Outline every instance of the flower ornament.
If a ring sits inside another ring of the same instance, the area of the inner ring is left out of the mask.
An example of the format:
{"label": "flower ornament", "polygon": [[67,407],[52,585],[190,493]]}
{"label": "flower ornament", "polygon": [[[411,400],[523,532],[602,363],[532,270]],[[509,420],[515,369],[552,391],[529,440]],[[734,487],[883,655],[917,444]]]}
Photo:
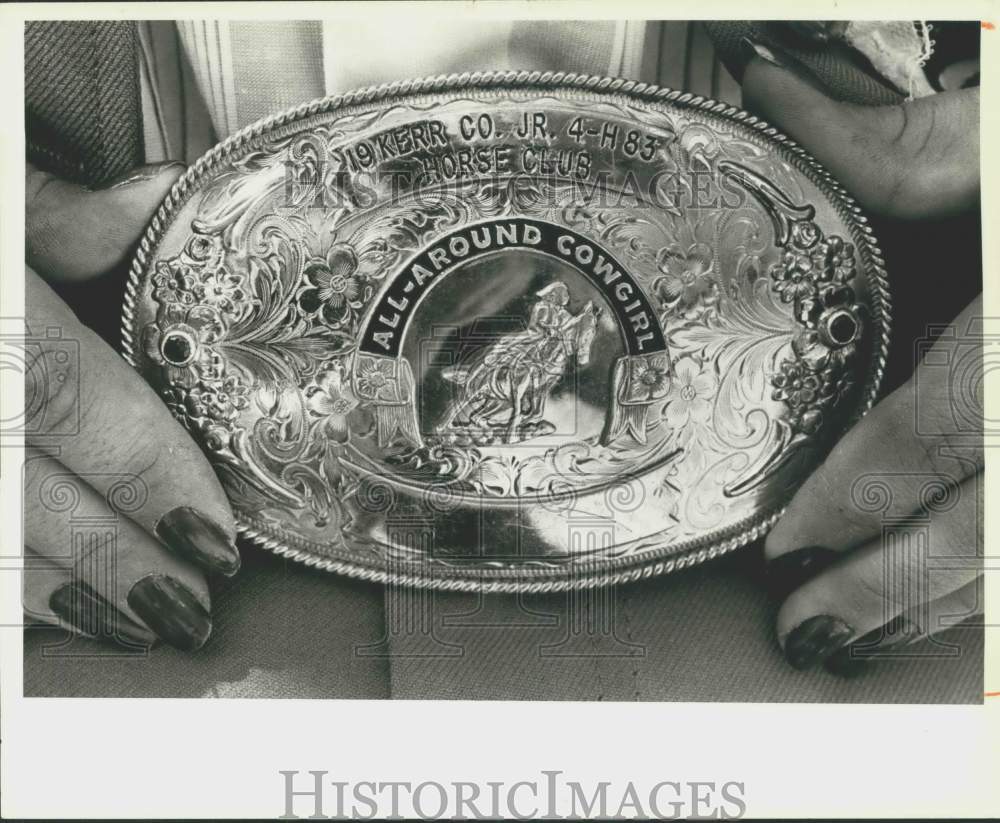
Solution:
{"label": "flower ornament", "polygon": [[795,430],[807,434],[811,434],[818,430],[822,421],[821,407],[830,396],[831,382],[836,380],[834,369],[827,370],[824,377],[802,360],[792,360],[782,363],[780,372],[772,378],[771,383],[773,388],[772,399],[784,402],[789,410],[788,424]]}
{"label": "flower ornament", "polygon": [[383,400],[396,400],[396,381],[392,365],[389,361],[382,359],[366,359],[360,365],[357,378],[357,387],[360,394],[366,399]]}
{"label": "flower ornament", "polygon": [[801,361],[784,361],[781,366],[779,374],[775,375],[772,380],[773,391],[772,399],[784,401],[792,410],[800,409],[811,404],[816,400],[820,387],[820,381],[816,373]]}
{"label": "flower ornament", "polygon": [[787,249],[783,254],[781,262],[774,264],[769,271],[774,284],[774,289],[783,303],[792,303],[813,298],[816,292],[816,280],[811,256],[800,254]]}
{"label": "flower ornament", "polygon": [[675,430],[681,429],[692,423],[705,423],[712,413],[712,403],[716,395],[718,384],[717,377],[709,370],[705,369],[702,363],[693,357],[686,356],[679,359],[674,367],[674,372],[663,413],[666,424]]}
{"label": "flower ornament", "polygon": [[[844,345],[831,347],[825,335],[814,329],[804,329],[792,341],[792,349],[797,362],[802,363],[804,367],[819,375],[824,382],[820,392],[821,397],[837,396],[841,393],[837,386],[844,388],[835,377],[839,375],[847,377],[848,373],[847,368],[857,351],[857,339]],[[834,318],[834,327],[839,318]]]}
{"label": "flower ornament", "polygon": [[328,368],[321,372],[316,381],[316,385],[306,390],[306,401],[311,414],[323,421],[323,430],[328,437],[339,443],[347,442],[349,432],[347,415],[358,406],[358,400],[354,395],[346,378],[344,364],[337,360]]}
{"label": "flower ornament", "polygon": [[826,238],[812,220],[798,219],[791,224],[781,260],[770,268],[772,289],[784,303],[792,303],[794,316],[801,329],[792,341],[792,358],[782,363],[779,372],[771,378],[772,399],[783,402],[789,410],[788,424],[798,433],[809,435],[819,430],[826,409],[839,401],[853,383],[848,366],[856,351],[863,329],[863,307],[858,304],[850,282],[856,274],[855,251],[854,246],[835,234]]}
{"label": "flower ornament", "polygon": [[162,303],[189,306],[194,305],[197,301],[195,290],[198,279],[197,273],[188,265],[176,259],[159,262],[151,279],[153,287],[153,296]]}
{"label": "flower ornament", "polygon": [[161,396],[167,407],[174,417],[183,424],[185,424],[187,415],[187,410],[185,402],[186,393],[183,389],[173,386],[168,385],[161,390]]}
{"label": "flower ornament", "polygon": [[801,250],[808,250],[814,247],[821,239],[821,233],[818,226],[810,220],[797,220],[791,225],[789,241],[792,247]]}
{"label": "flower ornament", "polygon": [[854,247],[835,234],[827,239],[820,239],[818,230],[813,223],[798,222],[792,231],[792,242],[785,250],[780,261],[771,266],[770,272],[775,291],[785,303],[799,303],[822,298],[829,306],[832,293],[839,296],[835,299],[853,301],[853,295],[848,284],[855,274]]}
{"label": "flower ornament", "polygon": [[179,304],[185,306],[206,303],[224,311],[234,307],[235,303],[244,299],[242,276],[228,273],[222,266],[224,258],[224,250],[219,237],[196,234],[189,239],[181,253],[175,258],[159,262],[151,279],[153,287],[153,296],[162,304]]}
{"label": "flower ornament", "polygon": [[204,275],[194,287],[194,293],[199,303],[209,306],[221,312],[235,312],[238,307],[247,300],[247,294],[244,288],[244,277],[239,274],[232,273],[221,267]]}
{"label": "flower ornament", "polygon": [[824,242],[813,258],[815,264],[820,268],[822,279],[839,284],[846,284],[855,276],[855,253],[853,245],[844,241],[840,236],[833,235]]}
{"label": "flower ornament", "polygon": [[222,264],[225,254],[221,238],[217,235],[196,234],[190,238],[180,256],[183,261],[203,269],[215,269]]}
{"label": "flower ornament", "polygon": [[204,380],[189,391],[186,398],[186,409],[192,418],[207,418],[224,423],[232,423],[243,409],[249,405],[248,388],[233,375]]}
{"label": "flower ornament", "polygon": [[298,303],[302,311],[309,316],[320,316],[326,324],[336,327],[343,325],[361,305],[359,299],[362,293],[362,282],[357,275],[358,259],[353,249],[346,245],[338,244],[332,247],[325,258],[311,261],[305,268],[306,285],[298,294]]}
{"label": "flower ornament", "polygon": [[666,307],[678,307],[683,310],[691,307],[714,290],[713,264],[714,258],[710,247],[703,243],[693,243],[685,251],[675,245],[662,249],[657,257],[657,265],[662,274],[654,280],[653,287]]}
{"label": "flower ornament", "polygon": [[225,327],[219,312],[208,306],[195,305],[189,308],[177,303],[164,305],[157,323],[146,326],[142,336],[142,345],[147,356],[165,369],[168,382],[186,388],[191,388],[201,380],[221,377],[224,370],[224,361],[214,347],[225,335]]}
{"label": "flower ornament", "polygon": [[666,354],[660,354],[637,359],[631,364],[631,372],[626,400],[628,402],[647,402],[663,397],[669,385],[670,379],[670,366],[669,359]]}

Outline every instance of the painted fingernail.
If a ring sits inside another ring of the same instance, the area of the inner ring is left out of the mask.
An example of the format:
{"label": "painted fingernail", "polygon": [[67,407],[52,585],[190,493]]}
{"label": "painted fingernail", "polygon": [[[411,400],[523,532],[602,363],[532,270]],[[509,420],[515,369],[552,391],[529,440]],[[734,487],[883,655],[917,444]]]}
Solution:
{"label": "painted fingernail", "polygon": [[881,657],[880,653],[891,647],[908,643],[921,634],[919,627],[906,618],[901,616],[894,619],[835,652],[824,661],[824,667],[829,673],[846,678],[856,677],[868,670],[870,664]]}
{"label": "painted fingernail", "polygon": [[177,554],[191,561],[208,571],[233,576],[240,568],[240,556],[234,543],[222,528],[207,516],[190,507],[178,507],[161,517],[155,528],[156,535]]}
{"label": "painted fingernail", "polygon": [[123,614],[109,601],[83,582],[70,582],[61,586],[52,593],[49,600],[49,606],[58,617],[81,634],[91,638],[110,639],[127,644],[149,646],[154,645],[157,638],[152,632],[136,623]]}
{"label": "painted fingernail", "polygon": [[782,52],[745,37],[741,41],[741,45],[748,60],[758,57],[775,66],[781,68],[788,69],[792,67],[791,63],[786,55]]}
{"label": "painted fingernail", "polygon": [[164,163],[143,165],[135,167],[105,183],[101,188],[105,190],[114,189],[153,179],[169,169],[183,169],[187,166],[178,160]]}
{"label": "painted fingernail", "polygon": [[807,669],[826,658],[849,642],[855,631],[841,619],[826,615],[818,615],[803,621],[790,632],[785,642],[785,655],[787,662],[795,668],[801,670]]}
{"label": "painted fingernail", "polygon": [[186,651],[193,651],[202,647],[210,635],[212,626],[210,615],[189,589],[169,576],[153,574],[141,579],[133,585],[127,596],[127,603],[151,629],[164,641],[174,647]]}
{"label": "painted fingernail", "polygon": [[781,555],[770,561],[767,567],[767,581],[768,589],[772,597],[778,600],[783,600],[793,591],[824,569],[831,565],[837,558],[837,553],[831,549],[819,546],[807,546]]}

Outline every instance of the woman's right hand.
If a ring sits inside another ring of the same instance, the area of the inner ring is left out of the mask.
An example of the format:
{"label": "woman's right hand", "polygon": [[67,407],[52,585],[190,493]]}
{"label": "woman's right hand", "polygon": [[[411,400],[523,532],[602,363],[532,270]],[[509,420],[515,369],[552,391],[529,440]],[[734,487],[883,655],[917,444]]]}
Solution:
{"label": "woman's right hand", "polygon": [[[923,303],[928,331],[938,325],[936,341],[924,352],[913,339],[902,342],[916,357],[910,380],[885,397],[843,437],[799,489],[764,543],[773,590],[783,601],[776,619],[777,636],[788,662],[799,669],[822,663],[833,673],[853,677],[895,644],[915,642],[981,613],[983,577],[983,405],[982,297],[974,300],[945,328],[931,299]],[[823,162],[867,210],[885,217],[910,220],[909,232],[917,236],[929,222],[960,214],[977,219],[980,190],[979,88],[949,91],[893,106],[863,107],[833,101],[789,56],[759,45],[744,77],[744,104],[785,131]],[[949,280],[982,278],[978,267],[970,272],[959,247],[950,270],[916,265],[901,274],[904,287],[932,295],[949,287]],[[887,523],[920,523],[921,533],[903,537]],[[875,490],[867,501],[861,490]]]}
{"label": "woman's right hand", "polygon": [[30,618],[131,645],[148,645],[159,639],[184,651],[202,647],[211,632],[210,602],[205,573],[235,574],[240,564],[233,516],[224,492],[205,456],[149,385],[106,343],[82,323],[49,284],[94,280],[127,258],[156,207],[182,172],[182,165],[140,168],[122,182],[94,192],[28,167],[26,190],[26,304],[25,467],[24,472],[25,612]]}

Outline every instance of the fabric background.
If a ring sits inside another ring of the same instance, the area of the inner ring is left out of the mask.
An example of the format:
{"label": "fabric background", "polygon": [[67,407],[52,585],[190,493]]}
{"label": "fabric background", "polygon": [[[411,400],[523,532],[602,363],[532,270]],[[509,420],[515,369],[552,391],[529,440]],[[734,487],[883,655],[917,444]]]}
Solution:
{"label": "fabric background", "polygon": [[172,21],[143,21],[138,25],[140,48],[140,81],[143,115],[143,136],[146,162],[178,160],[191,165],[216,141],[212,117],[199,89],[191,61],[187,56],[178,26]]}
{"label": "fabric background", "polygon": [[309,571],[263,552],[243,548],[243,568],[235,579],[213,581],[213,634],[209,643],[196,654],[187,654],[162,645],[145,654],[131,654],[105,642],[72,637],[61,630],[36,626],[25,629],[24,688],[25,696],[303,698],[386,698],[390,696],[388,662],[384,657],[355,653],[355,646],[376,645],[384,634],[382,588]]}
{"label": "fabric background", "polygon": [[[886,703],[981,703],[983,630],[964,626],[906,650],[908,656],[879,660],[858,678],[846,681],[821,671],[797,672],[784,662],[773,635],[774,607],[759,584],[759,547],[748,547],[726,558],[668,576],[574,599],[563,595],[516,597],[406,593],[314,571],[244,547],[244,568],[235,579],[219,582],[213,590],[214,637],[195,655],[160,646],[145,656],[133,657],[97,641],[69,638],[62,630],[36,627],[25,631],[24,693],[31,696],[338,698]],[[409,629],[422,617],[428,617],[430,632]]]}

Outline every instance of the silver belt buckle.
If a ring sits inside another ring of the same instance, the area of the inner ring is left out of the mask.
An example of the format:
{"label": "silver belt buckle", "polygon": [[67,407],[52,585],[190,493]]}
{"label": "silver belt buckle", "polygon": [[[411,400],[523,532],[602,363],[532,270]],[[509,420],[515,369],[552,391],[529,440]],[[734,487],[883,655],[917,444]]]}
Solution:
{"label": "silver belt buckle", "polygon": [[458,590],[551,591],[629,581],[690,565],[744,545],[767,531],[794,490],[875,399],[888,347],[889,297],[880,252],[861,211],[829,175],[797,145],[742,111],[702,98],[624,80],[507,71],[403,82],[313,102],[255,125],[214,148],[180,179],[154,219],[134,260],[123,315],[124,355],[157,390],[207,453],[230,496],[243,534],[256,544],[315,567],[374,580]]}

